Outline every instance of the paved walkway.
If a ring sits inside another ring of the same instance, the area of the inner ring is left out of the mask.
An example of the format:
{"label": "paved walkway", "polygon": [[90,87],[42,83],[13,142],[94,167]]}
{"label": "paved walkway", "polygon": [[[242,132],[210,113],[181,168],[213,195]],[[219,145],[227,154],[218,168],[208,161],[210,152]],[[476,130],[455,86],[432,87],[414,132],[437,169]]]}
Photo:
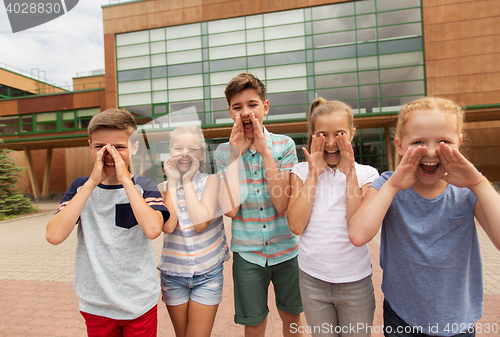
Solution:
{"label": "paved walkway", "polygon": [[[85,323],[78,310],[78,299],[72,290],[73,266],[76,242],[76,230],[61,245],[53,246],[45,241],[45,227],[58,204],[51,201],[37,202],[39,208],[51,212],[22,218],[0,222],[0,336],[27,336],[32,337],[65,336],[86,336]],[[495,324],[498,332],[478,333],[478,337],[500,336],[500,253],[490,242],[483,230],[479,228],[484,270],[485,306],[484,315],[480,322],[486,326]],[[217,337],[222,336],[226,337],[243,336],[243,328],[233,322],[233,308],[231,270],[231,263],[225,263],[223,300],[219,308],[212,335]],[[382,326],[382,308],[381,304],[383,297],[380,288],[382,273],[378,263],[378,237],[369,244],[372,256],[374,285],[377,304],[374,322],[374,332]],[[271,290],[270,293],[270,312],[266,336],[273,337],[282,336],[282,329]],[[158,336],[174,336],[173,328],[163,302],[159,301],[158,312]],[[153,242],[158,259],[161,248],[161,237]],[[373,333],[374,337],[383,336],[379,333]]]}

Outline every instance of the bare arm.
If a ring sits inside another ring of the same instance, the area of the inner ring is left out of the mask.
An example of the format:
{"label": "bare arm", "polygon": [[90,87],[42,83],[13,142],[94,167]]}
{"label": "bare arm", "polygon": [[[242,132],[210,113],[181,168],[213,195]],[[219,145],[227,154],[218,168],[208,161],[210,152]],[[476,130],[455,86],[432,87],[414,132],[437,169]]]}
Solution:
{"label": "bare arm", "polygon": [[312,209],[318,177],[315,177],[309,174],[305,184],[296,174],[291,174],[291,194],[287,214],[287,218],[289,226],[291,232],[297,235],[301,235],[304,230],[307,226],[309,221]]}
{"label": "bare arm", "polygon": [[212,221],[217,207],[217,196],[219,191],[218,178],[216,175],[211,175],[207,180],[205,189],[200,200],[199,200],[193,185],[191,182],[184,184],[184,190],[187,210],[191,220],[194,225],[197,232],[201,232],[205,230]]}
{"label": "bare arm", "polygon": [[361,204],[349,223],[349,238],[355,246],[361,246],[367,243],[376,235],[382,224],[382,222],[391,204],[393,199],[399,190],[407,189],[415,183],[416,179],[415,173],[422,157],[426,151],[426,147],[419,147],[413,151],[410,147],[403,157],[400,164],[389,180],[383,184],[379,191],[372,187],[368,189]]}
{"label": "bare arm", "polygon": [[169,219],[163,224],[162,231],[168,234],[172,233],[175,229],[178,223],[177,210],[177,197],[176,193],[177,187],[177,182],[173,183],[172,181],[167,181],[166,191],[164,191],[163,183],[158,184],[158,188],[165,202],[165,204],[170,213]]}

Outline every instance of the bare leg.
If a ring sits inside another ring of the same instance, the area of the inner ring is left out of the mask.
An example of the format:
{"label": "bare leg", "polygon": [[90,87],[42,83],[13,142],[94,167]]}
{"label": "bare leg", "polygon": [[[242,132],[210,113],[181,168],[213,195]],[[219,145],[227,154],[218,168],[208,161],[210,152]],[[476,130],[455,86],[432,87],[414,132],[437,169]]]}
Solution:
{"label": "bare leg", "polygon": [[218,305],[205,305],[189,300],[188,313],[186,336],[189,337],[209,337],[211,333],[215,319],[218,308]]}
{"label": "bare leg", "polygon": [[303,336],[302,332],[298,334],[296,333],[292,333],[291,330],[292,323],[294,326],[297,330],[301,331],[303,330],[299,328],[302,326],[301,314],[292,314],[278,309],[278,312],[282,320],[283,324],[283,336],[286,337],[292,337]]}
{"label": "bare leg", "polygon": [[245,326],[245,337],[264,337],[267,323],[267,316],[263,321],[263,322],[256,326]]}
{"label": "bare leg", "polygon": [[187,328],[188,320],[188,307],[189,301],[180,305],[174,306],[168,306],[167,304],[167,309],[169,313],[174,329],[176,337],[185,337]]}

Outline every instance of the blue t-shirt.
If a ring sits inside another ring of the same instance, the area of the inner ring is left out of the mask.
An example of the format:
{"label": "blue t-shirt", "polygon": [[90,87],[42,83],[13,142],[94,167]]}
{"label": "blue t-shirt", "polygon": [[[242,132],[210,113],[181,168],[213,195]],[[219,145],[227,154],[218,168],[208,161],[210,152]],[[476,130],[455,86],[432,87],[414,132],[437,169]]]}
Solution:
{"label": "blue t-shirt", "polygon": [[[157,304],[160,293],[160,288],[152,242],[146,235],[138,224],[125,191],[122,185],[107,185],[99,184],[92,192],[81,212],[77,232],[78,241],[75,257],[75,275],[73,285],[75,292],[80,297],[79,309],[84,312],[119,320],[135,319],[147,312]],[[152,209],[161,211],[165,222],[169,217],[169,213],[157,188],[156,183],[148,178],[133,176],[132,180],[139,192]],[[80,177],[73,182],[63,198],[57,212],[61,211],[72,199],[88,179],[88,177]]]}
{"label": "blue t-shirt", "polygon": [[[437,198],[427,199],[419,195],[411,188],[399,191],[394,198],[383,221],[380,248],[380,263],[383,270],[383,279],[382,288],[385,298],[396,313],[409,325],[422,327],[422,333],[443,336],[457,335],[457,329],[463,329],[482,317],[483,305],[483,288],[482,267],[478,237],[474,221],[474,207],[477,201],[475,195],[467,188],[459,188],[450,184]],[[378,190],[391,177],[393,172],[385,172],[370,185]]]}

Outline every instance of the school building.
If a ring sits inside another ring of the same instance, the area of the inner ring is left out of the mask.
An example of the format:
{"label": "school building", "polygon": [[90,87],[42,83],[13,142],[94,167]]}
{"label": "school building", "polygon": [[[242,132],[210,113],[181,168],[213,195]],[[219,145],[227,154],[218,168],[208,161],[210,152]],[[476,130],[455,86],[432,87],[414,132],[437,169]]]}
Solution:
{"label": "school building", "polygon": [[[183,124],[199,124],[212,147],[228,139],[232,125],[224,95],[225,84],[240,72],[252,72],[266,84],[271,109],[263,124],[272,132],[288,134],[294,139],[299,150],[306,141],[308,106],[317,96],[344,101],[353,108],[358,131],[353,142],[356,159],[359,163],[371,165],[382,171],[393,169],[399,160],[391,142],[391,134],[400,106],[426,95],[445,97],[456,101],[466,109],[467,134],[471,141],[469,158],[492,182],[500,181],[500,16],[500,2],[495,0],[278,0],[140,0],[114,3],[103,7],[105,75],[75,78],[75,91],[0,98],[0,124],[13,124],[0,130],[0,137],[7,141],[2,146],[24,151],[18,157],[45,183],[37,185],[48,193],[64,192],[71,181],[90,167],[84,160],[93,160],[85,154],[85,120],[100,109],[125,107],[135,114],[145,141],[134,161],[135,170],[157,180],[163,179],[160,163],[168,154],[168,130]],[[55,159],[57,150],[64,165],[52,165],[45,158]],[[40,165],[34,165],[30,149],[39,151]],[[77,87],[83,81],[106,84],[98,87]],[[51,183],[64,175],[66,186]],[[12,89],[24,89],[11,84]]]}

